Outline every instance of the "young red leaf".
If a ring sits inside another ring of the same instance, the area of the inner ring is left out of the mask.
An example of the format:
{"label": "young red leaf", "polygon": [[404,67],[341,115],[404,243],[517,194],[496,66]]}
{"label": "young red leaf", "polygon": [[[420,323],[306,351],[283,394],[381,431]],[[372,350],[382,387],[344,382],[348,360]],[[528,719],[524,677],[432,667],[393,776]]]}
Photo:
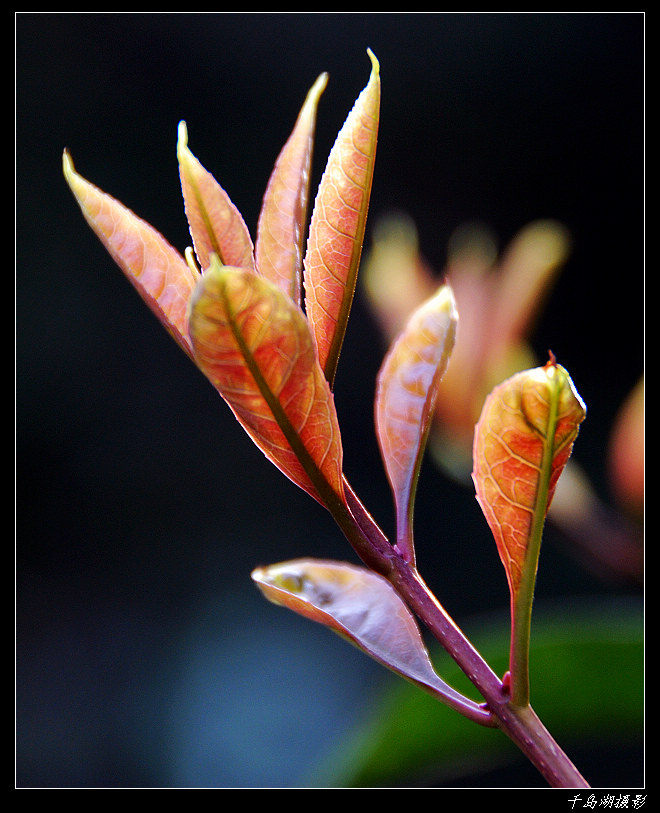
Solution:
{"label": "young red leaf", "polygon": [[303,249],[306,232],[310,171],[318,101],[327,83],[327,74],[320,75],[310,90],[296,121],[293,131],[279,155],[268,184],[259,218],[255,251],[258,272],[277,284],[287,293],[296,304],[301,305],[301,282]]}
{"label": "young red leaf", "polygon": [[565,369],[552,361],[544,366],[518,373],[494,389],[486,401],[475,431],[473,458],[474,465],[473,476],[478,500],[496,540],[499,553],[505,567],[513,596],[518,592],[535,523],[542,522],[551,502],[557,481],[569,457],[581,423],[586,415],[586,409]]}
{"label": "young red leaf", "polygon": [[253,570],[252,577],[266,598],[332,630],[348,640],[383,665],[438,697],[450,706],[482,722],[487,722],[488,714],[475,703],[457,692],[438,676],[433,667],[413,615],[389,582],[378,574],[363,567],[340,562],[309,559],[299,559]]}
{"label": "young red leaf", "polygon": [[395,501],[397,529],[397,548],[409,562],[414,563],[412,521],[417,481],[440,381],[446,369],[455,339],[458,316],[451,288],[443,284],[432,297],[416,309],[401,333],[392,345],[378,373],[375,406],[376,431],[382,457]]}
{"label": "young red leaf", "polygon": [[190,232],[198,262],[203,272],[210,265],[210,254],[216,254],[223,264],[254,268],[253,244],[248,230],[241,215],[225,191],[191,152],[186,144],[188,138],[186,125],[183,121],[179,123],[177,153],[182,191]]}
{"label": "young red leaf", "polygon": [[304,262],[305,305],[318,348],[319,360],[328,380],[332,385],[353,299],[363,240],[375,161],[380,101],[380,86],[379,67],[376,58],[369,52],[372,63],[370,79],[358,98],[335,142],[319,187],[312,216],[307,250]]}
{"label": "young red leaf", "polygon": [[66,150],[63,155],[63,169],[65,178],[75,197],[86,220],[116,262],[147,304],[187,354],[193,356],[187,330],[187,304],[199,277],[188,265],[184,259],[164,238],[158,231],[116,200],[85,179],[76,172],[70,155]]}
{"label": "young red leaf", "polygon": [[473,477],[477,498],[494,536],[510,588],[512,629],[510,667],[512,703],[523,707],[529,703],[529,643],[533,597],[544,522],[558,479],[568,460],[581,423],[586,415],[586,409],[567,372],[552,357],[545,366],[520,372],[496,387],[486,400],[475,430],[473,454]]}
{"label": "young red leaf", "polygon": [[239,421],[262,451],[284,474],[323,504],[338,496],[343,500],[341,439],[332,395],[318,363],[312,338],[305,316],[281,289],[248,269],[222,266],[213,254],[210,267],[201,278],[191,300],[189,327],[196,363],[228,403]]}

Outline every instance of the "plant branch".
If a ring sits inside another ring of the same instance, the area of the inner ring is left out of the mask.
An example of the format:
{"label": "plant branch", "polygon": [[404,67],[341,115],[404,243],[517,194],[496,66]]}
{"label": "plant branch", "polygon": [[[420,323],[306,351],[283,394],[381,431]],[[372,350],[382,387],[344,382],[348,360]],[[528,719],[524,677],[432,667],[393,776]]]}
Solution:
{"label": "plant branch", "polygon": [[552,787],[590,787],[563,751],[557,744],[529,705],[521,707],[512,704],[508,688],[495,673],[447,613],[414,569],[397,553],[375,521],[361,503],[346,480],[344,480],[346,503],[328,506],[339,526],[358,555],[366,565],[387,578],[420,619],[429,629],[480,692],[495,722],[532,762]]}

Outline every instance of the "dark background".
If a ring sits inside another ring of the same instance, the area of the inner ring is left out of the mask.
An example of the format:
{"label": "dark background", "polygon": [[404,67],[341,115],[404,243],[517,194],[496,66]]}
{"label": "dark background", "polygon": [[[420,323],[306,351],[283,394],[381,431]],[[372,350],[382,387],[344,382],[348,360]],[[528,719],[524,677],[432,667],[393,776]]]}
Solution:
{"label": "dark background", "polygon": [[[603,457],[613,416],[643,369],[643,127],[644,23],[643,14],[399,14],[18,14],[16,18],[17,360],[17,785],[23,787],[295,786],[368,705],[368,699],[390,676],[335,636],[264,602],[249,579],[255,565],[306,555],[354,560],[353,554],[322,508],[282,477],[251,444],[212,388],[152,317],[85,224],[61,174],[61,151],[68,146],[79,172],[151,222],[181,251],[190,241],[181,201],[175,151],[177,123],[187,120],[190,148],[228,191],[253,233],[266,181],[309,87],[322,70],[331,76],[320,105],[314,181],[318,179],[336,134],[369,75],[368,46],[380,60],[382,81],[381,126],[369,222],[396,207],[416,220],[425,256],[441,270],[449,237],[461,223],[478,218],[491,226],[504,246],[529,220],[551,216],[569,226],[575,247],[532,339],[540,358],[549,346],[570,372],[590,411],[574,453],[606,501],[610,500]],[[425,576],[459,623],[479,613],[505,612],[508,601],[503,573],[473,495],[426,465],[420,488],[418,541]],[[373,383],[384,349],[374,322],[358,292],[336,386],[348,477],[376,517],[389,529],[392,509],[372,430]],[[537,601],[596,595],[639,600],[639,588],[586,567],[549,534],[542,555]],[[593,784],[641,785],[641,754],[638,748],[613,755],[590,755]],[[520,773],[473,777],[473,784],[533,786],[540,778],[523,764]]]}

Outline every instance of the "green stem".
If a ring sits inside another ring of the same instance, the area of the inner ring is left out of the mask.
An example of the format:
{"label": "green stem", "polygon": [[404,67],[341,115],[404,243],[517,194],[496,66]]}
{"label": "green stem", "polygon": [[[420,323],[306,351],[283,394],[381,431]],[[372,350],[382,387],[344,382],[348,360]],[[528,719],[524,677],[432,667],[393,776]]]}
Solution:
{"label": "green stem", "polygon": [[529,649],[530,645],[532,609],[541,544],[548,506],[549,487],[555,450],[554,442],[558,410],[558,394],[557,375],[553,379],[555,384],[549,400],[547,427],[543,442],[542,458],[539,469],[539,478],[530,531],[518,589],[511,599],[511,621],[512,625],[510,655],[511,701],[514,705],[523,708],[528,706],[530,697],[529,668]]}
{"label": "green stem", "polygon": [[537,568],[543,525],[542,521],[531,536],[524,566],[520,587],[515,597],[512,597],[512,629],[509,667],[511,680],[511,702],[521,708],[528,705],[530,696],[529,667],[529,652],[531,633],[531,620]]}

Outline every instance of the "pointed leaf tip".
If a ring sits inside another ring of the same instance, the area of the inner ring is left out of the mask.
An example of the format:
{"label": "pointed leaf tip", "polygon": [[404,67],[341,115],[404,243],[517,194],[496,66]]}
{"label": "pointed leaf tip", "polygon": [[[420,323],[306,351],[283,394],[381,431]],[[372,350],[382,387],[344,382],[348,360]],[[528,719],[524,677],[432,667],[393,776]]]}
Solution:
{"label": "pointed leaf tip", "polygon": [[187,127],[185,120],[181,120],[177,127],[177,154],[178,154],[187,147],[188,138]]}
{"label": "pointed leaf tip", "polygon": [[354,295],[364,236],[374,170],[380,107],[380,83],[377,59],[371,55],[372,69],[368,83],[360,94],[339,133],[331,151],[317,194],[312,215],[304,264],[304,284],[307,312],[317,345],[321,365],[329,382],[333,383]]}
{"label": "pointed leaf tip", "polygon": [[225,191],[210,172],[205,169],[188,147],[188,132],[185,120],[178,124],[177,153],[181,186],[189,228],[198,262],[203,272],[209,266],[211,254],[216,254],[223,264],[254,268],[254,261],[252,240],[242,216]]}
{"label": "pointed leaf tip", "polygon": [[187,306],[198,277],[182,257],[159,232],[118,201],[85,179],[76,171],[69,150],[63,150],[63,170],[64,176],[87,222],[115,261],[152,311],[181,347],[188,355],[192,354],[187,328]]}
{"label": "pointed leaf tip", "polygon": [[380,71],[380,65],[378,60],[373,51],[369,48],[367,48],[367,53],[371,61],[372,67],[372,74],[379,77]]}
{"label": "pointed leaf tip", "polygon": [[293,129],[278,157],[268,183],[259,217],[255,249],[256,265],[260,274],[280,286],[297,305],[301,305],[301,293],[302,261],[307,222],[310,174],[318,103],[327,83],[328,73],[322,73],[308,92]]}

